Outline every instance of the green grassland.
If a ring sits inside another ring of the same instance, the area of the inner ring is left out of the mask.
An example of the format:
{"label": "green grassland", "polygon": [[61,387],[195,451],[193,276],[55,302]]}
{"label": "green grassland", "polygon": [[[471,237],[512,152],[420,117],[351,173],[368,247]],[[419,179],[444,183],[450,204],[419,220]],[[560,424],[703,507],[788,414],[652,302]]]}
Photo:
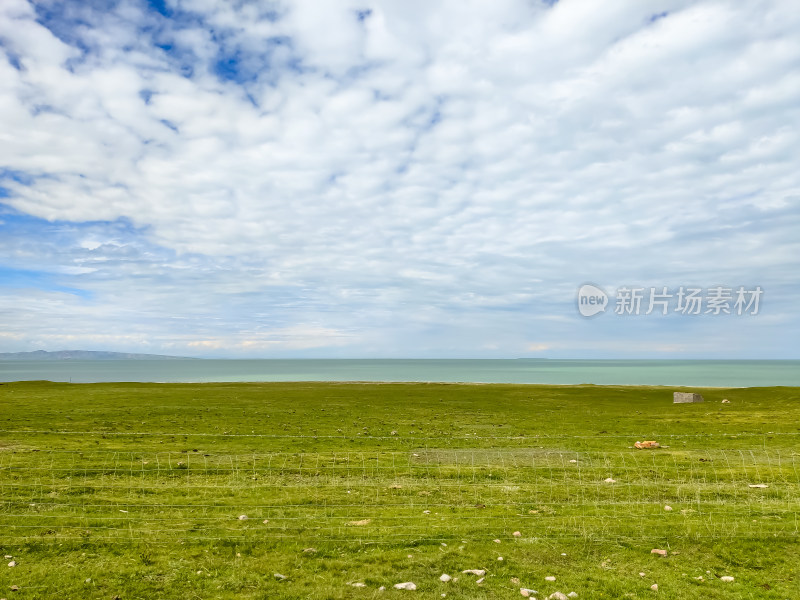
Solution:
{"label": "green grassland", "polygon": [[[67,384],[28,382],[0,385],[0,553],[9,557],[0,566],[0,598],[375,598],[379,597],[520,598],[520,587],[538,590],[537,598],[573,591],[581,598],[800,599],[800,388],[705,389],[703,404],[672,404],[672,388],[573,386],[320,383],[150,384]],[[663,448],[642,451],[632,447],[636,440],[657,440]],[[413,580],[418,591],[395,591],[393,584]],[[462,573],[464,569],[485,569],[485,579]],[[668,550],[665,559],[650,553],[655,548]],[[440,582],[442,572],[459,580]]]}

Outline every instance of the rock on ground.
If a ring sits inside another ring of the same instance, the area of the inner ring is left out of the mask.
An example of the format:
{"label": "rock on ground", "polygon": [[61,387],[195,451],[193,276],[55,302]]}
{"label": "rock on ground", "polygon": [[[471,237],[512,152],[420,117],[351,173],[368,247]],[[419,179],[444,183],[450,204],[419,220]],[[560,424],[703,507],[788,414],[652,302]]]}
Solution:
{"label": "rock on ground", "polygon": [[288,577],[284,575],[279,573],[274,573],[274,577],[278,580],[286,580],[287,578]]}
{"label": "rock on ground", "polygon": [[521,535],[522,535],[520,531],[516,531],[512,533],[513,537],[521,537]]}
{"label": "rock on ground", "polygon": [[557,591],[548,596],[548,600],[568,600],[568,597],[560,591]]}
{"label": "rock on ground", "polygon": [[654,591],[658,591],[658,584],[654,584],[649,588]]}
{"label": "rock on ground", "polygon": [[401,590],[408,590],[413,591],[417,589],[416,585],[412,582],[402,582],[404,583],[399,583],[392,586],[396,589]]}
{"label": "rock on ground", "polygon": [[467,569],[469,570],[464,570],[463,569],[462,574],[472,574],[478,576],[485,576],[486,572],[485,570],[481,569]]}
{"label": "rock on ground", "polygon": [[734,577],[730,576],[722,576],[721,578],[720,576],[720,581],[727,582],[732,582],[734,581]]}
{"label": "rock on ground", "polygon": [[438,578],[443,582],[448,582],[452,580],[452,577],[447,574],[443,574]]}
{"label": "rock on ground", "polygon": [[535,590],[526,588],[520,588],[520,594],[524,597],[532,597],[539,592]]}
{"label": "rock on ground", "polygon": [[650,554],[655,554],[660,556],[662,557],[666,557],[668,553],[667,550],[659,549],[652,549]]}
{"label": "rock on ground", "polygon": [[556,581],[556,578],[553,576],[547,576],[543,579],[545,579],[545,581],[552,582]]}

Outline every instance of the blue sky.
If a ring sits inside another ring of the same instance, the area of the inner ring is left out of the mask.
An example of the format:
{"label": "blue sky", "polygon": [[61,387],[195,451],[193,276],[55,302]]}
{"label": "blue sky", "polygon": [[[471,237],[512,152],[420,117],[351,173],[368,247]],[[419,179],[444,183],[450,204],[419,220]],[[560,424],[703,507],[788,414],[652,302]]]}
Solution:
{"label": "blue sky", "polygon": [[[800,14],[795,2],[516,0],[429,3],[416,0],[374,2],[150,0],[108,2],[3,0],[0,8],[0,351],[80,349],[223,357],[366,357],[799,358],[800,239]],[[614,314],[615,291],[624,286],[764,289],[758,314]],[[577,313],[576,290],[589,281],[612,295],[608,311],[589,319]]]}

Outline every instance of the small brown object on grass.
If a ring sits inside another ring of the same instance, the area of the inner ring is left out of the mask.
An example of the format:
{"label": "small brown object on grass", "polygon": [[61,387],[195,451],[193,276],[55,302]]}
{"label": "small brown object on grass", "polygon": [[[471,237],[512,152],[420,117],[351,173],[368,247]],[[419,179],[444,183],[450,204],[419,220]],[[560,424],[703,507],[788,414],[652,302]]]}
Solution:
{"label": "small brown object on grass", "polygon": [[638,442],[640,441],[635,442],[634,447],[638,449],[652,449],[661,447],[659,443],[651,440],[652,441],[646,441]]}

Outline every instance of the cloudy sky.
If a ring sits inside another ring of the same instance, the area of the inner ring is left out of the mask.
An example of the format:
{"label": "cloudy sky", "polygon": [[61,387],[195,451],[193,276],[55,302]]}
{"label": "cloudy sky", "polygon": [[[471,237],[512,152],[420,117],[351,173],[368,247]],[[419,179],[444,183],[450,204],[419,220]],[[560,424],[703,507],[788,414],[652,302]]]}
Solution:
{"label": "cloudy sky", "polygon": [[[83,349],[225,357],[455,357],[800,358],[800,37],[800,8],[795,1],[567,0],[385,1],[3,0],[0,4],[0,351]],[[684,314],[675,306],[645,314],[616,314],[621,288],[644,288],[643,313],[651,287],[676,295],[681,287],[702,289],[705,301],[715,286],[731,289],[730,313]],[[590,319],[579,315],[576,292],[589,281],[610,295],[608,310]],[[738,288],[763,291],[758,309],[737,314],[734,302]]]}

